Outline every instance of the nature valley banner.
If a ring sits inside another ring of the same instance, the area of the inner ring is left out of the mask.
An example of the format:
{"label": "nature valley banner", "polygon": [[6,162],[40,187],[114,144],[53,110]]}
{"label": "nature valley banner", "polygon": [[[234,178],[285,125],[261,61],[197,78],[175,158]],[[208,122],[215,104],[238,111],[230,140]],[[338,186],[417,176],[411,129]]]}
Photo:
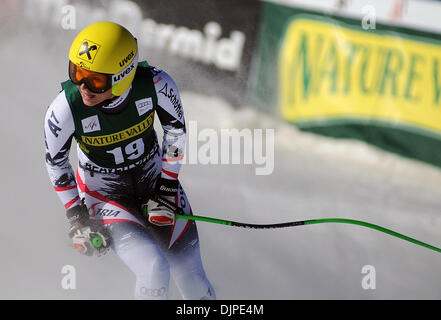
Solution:
{"label": "nature valley banner", "polygon": [[280,104],[284,118],[295,122],[322,121],[359,122],[377,121],[382,125],[407,126],[409,130],[415,130],[441,137],[441,46],[415,37],[398,37],[395,33],[366,31],[354,28],[331,20],[302,15],[292,20],[287,27],[280,51],[279,66]]}
{"label": "nature valley banner", "polygon": [[441,166],[441,47],[440,36],[408,29],[379,25],[374,29],[363,30],[360,20],[322,15],[266,2],[263,15],[256,76],[254,87],[254,95],[267,106],[274,106],[273,112],[280,114],[288,121],[303,129],[332,136],[361,139],[390,151]]}

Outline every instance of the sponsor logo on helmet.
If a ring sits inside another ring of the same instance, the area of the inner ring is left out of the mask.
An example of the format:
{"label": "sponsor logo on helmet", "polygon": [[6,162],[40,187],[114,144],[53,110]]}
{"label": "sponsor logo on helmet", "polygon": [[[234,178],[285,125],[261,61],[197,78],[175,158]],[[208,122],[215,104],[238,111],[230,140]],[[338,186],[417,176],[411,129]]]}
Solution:
{"label": "sponsor logo on helmet", "polygon": [[90,66],[85,63],[82,61],[81,61],[78,63],[78,67],[79,65],[82,69],[83,68],[87,70],[90,70]]}
{"label": "sponsor logo on helmet", "polygon": [[132,50],[129,55],[121,61],[119,63],[120,67],[122,67],[130,61],[135,55]]}
{"label": "sponsor logo on helmet", "polygon": [[132,71],[135,67],[135,63],[132,62],[130,65],[121,72],[120,73],[113,76],[113,84],[117,83],[123,80],[125,76],[126,76],[132,72]]}
{"label": "sponsor logo on helmet", "polygon": [[100,47],[100,45],[92,41],[85,39],[84,39],[81,44],[78,51],[77,56],[79,58],[92,64]]}
{"label": "sponsor logo on helmet", "polygon": [[[113,75],[112,80],[112,84],[115,84],[121,81],[135,69],[137,65],[138,61],[138,53],[137,53],[130,64],[127,67],[117,74]],[[127,60],[130,55],[130,54],[126,57]]]}

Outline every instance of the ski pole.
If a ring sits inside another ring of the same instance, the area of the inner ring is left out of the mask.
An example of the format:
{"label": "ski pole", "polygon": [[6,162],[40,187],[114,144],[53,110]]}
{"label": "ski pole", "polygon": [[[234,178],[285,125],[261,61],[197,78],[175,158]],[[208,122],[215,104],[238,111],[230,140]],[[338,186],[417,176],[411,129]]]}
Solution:
{"label": "ski pole", "polygon": [[381,226],[359,220],[340,218],[327,218],[307,220],[289,222],[273,224],[252,224],[212,218],[201,216],[193,216],[178,214],[176,214],[176,218],[220,224],[230,226],[254,229],[270,229],[291,227],[305,225],[310,225],[324,223],[341,223],[358,225],[379,231],[404,240],[441,253],[441,248],[436,247],[418,240],[399,233]]}
{"label": "ski pole", "polygon": [[378,225],[358,220],[341,218],[323,218],[319,219],[303,220],[272,224],[253,224],[213,218],[204,216],[187,215],[183,214],[182,209],[178,208],[175,204],[161,198],[156,200],[177,213],[175,215],[176,219],[183,219],[195,221],[199,221],[237,227],[256,229],[270,229],[292,227],[306,225],[311,225],[323,223],[337,223],[352,224],[376,230],[429,249],[441,253],[441,248],[425,243],[421,241]]}

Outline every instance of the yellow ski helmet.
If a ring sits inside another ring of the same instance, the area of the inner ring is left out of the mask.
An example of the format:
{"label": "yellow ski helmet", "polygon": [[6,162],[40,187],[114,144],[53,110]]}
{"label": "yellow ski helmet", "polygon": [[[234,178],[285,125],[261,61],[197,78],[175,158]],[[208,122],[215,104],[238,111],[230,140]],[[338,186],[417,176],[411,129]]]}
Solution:
{"label": "yellow ski helmet", "polygon": [[[87,86],[93,86],[93,80],[88,81],[88,75],[95,73],[99,73],[107,77],[107,81],[104,85],[100,82],[101,89],[98,89],[93,92],[102,92],[112,88],[112,94],[116,96],[122,95],[130,86],[134,78],[138,61],[138,50],[137,41],[127,29],[116,23],[106,21],[102,21],[90,25],[81,31],[74,40],[70,48],[69,55],[70,64],[69,73],[72,82],[78,84],[84,81]],[[80,71],[75,75],[76,71]]]}

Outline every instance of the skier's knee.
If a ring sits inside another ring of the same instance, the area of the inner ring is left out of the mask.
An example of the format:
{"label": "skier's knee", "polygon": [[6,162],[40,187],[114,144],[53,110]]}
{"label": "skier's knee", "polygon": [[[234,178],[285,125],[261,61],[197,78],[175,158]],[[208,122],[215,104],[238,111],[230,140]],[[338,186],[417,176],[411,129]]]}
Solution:
{"label": "skier's knee", "polygon": [[183,272],[177,275],[174,275],[175,282],[181,293],[184,299],[197,300],[215,300],[216,298],[215,292],[204,271],[200,269],[194,269],[186,272]]}
{"label": "skier's knee", "polygon": [[170,268],[168,263],[166,259],[161,255],[156,256],[151,258],[144,266],[136,275],[136,293],[135,295],[137,299],[167,299],[170,275]]}

